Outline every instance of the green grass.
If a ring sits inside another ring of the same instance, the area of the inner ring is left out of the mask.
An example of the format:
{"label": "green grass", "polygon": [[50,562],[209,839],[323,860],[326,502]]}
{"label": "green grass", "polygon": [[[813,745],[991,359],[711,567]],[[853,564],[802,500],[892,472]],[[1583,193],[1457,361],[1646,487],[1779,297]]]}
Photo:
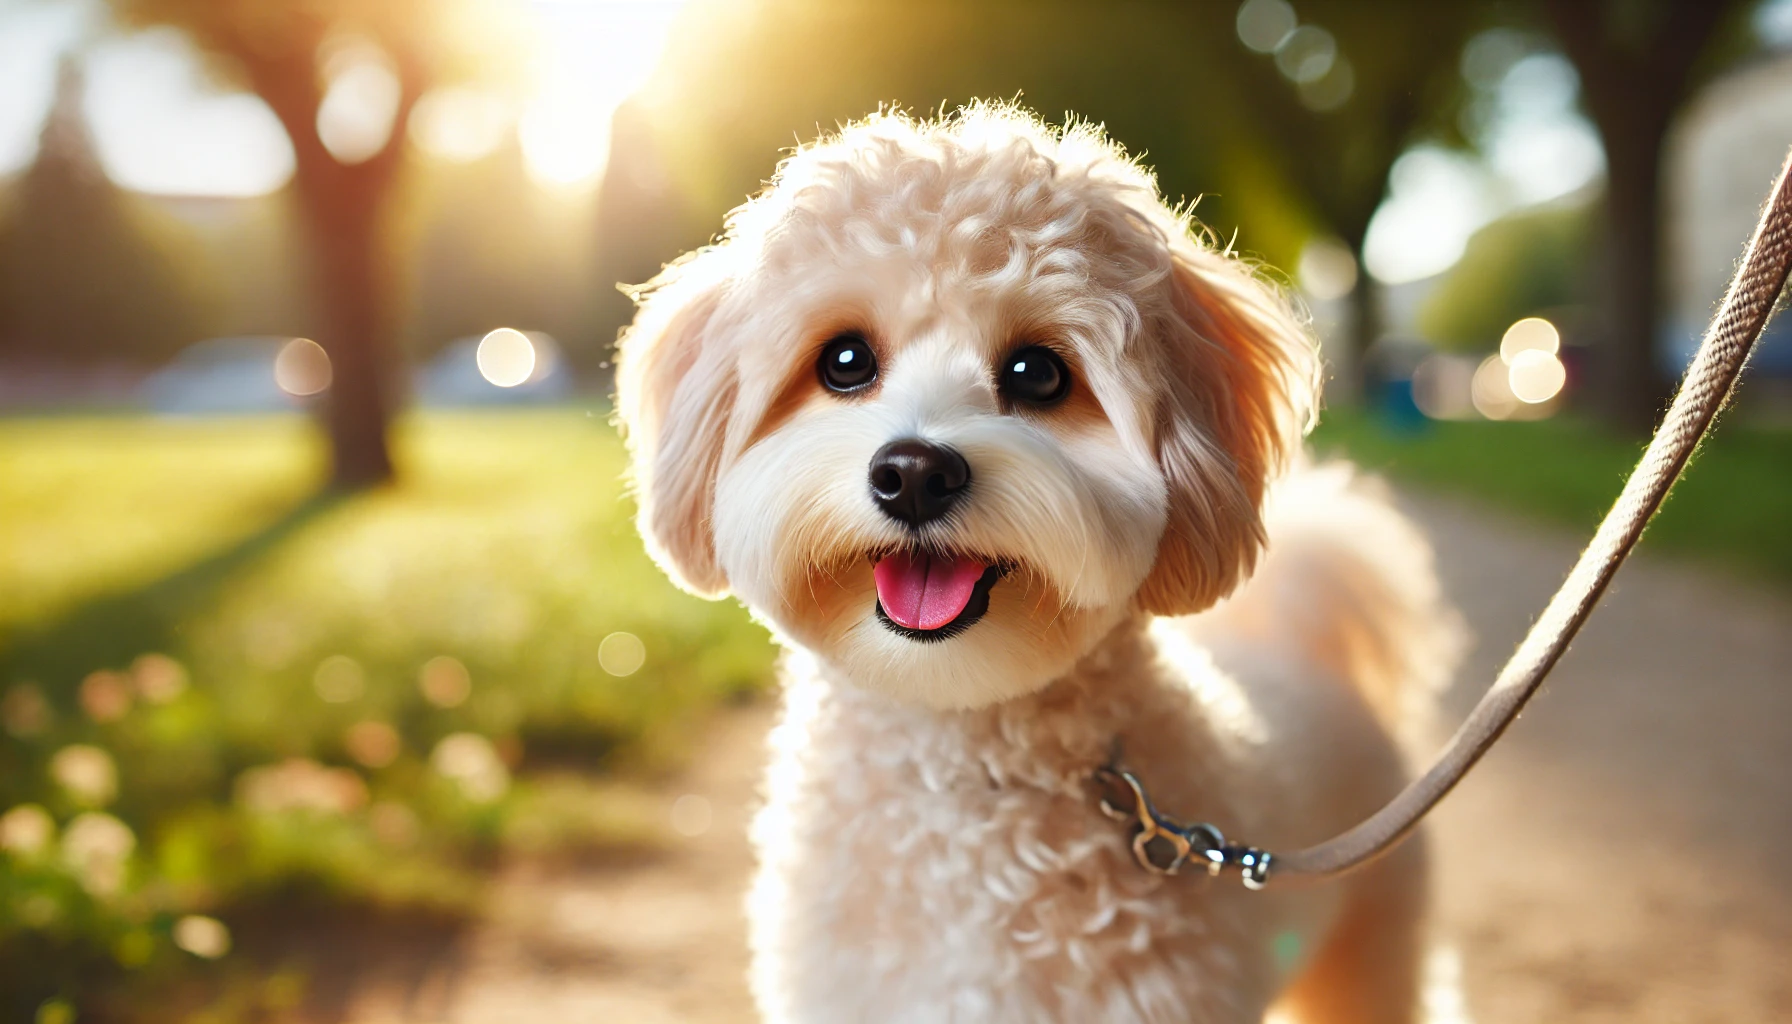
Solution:
{"label": "green grass", "polygon": [[[569,411],[419,416],[398,430],[399,485],[343,500],[315,497],[322,459],[315,433],[295,418],[177,422],[135,418],[0,421],[0,807],[29,807],[10,834],[0,818],[0,1019],[29,1018],[43,998],[128,1000],[218,966],[175,948],[175,923],[190,913],[249,923],[259,906],[290,897],[451,913],[478,900],[479,865],[507,849],[539,851],[581,844],[650,841],[658,813],[624,785],[593,782],[591,769],[653,770],[677,761],[685,722],[768,678],[772,645],[739,608],[678,594],[644,555],[622,492],[622,447],[600,415]],[[121,823],[135,843],[109,880],[78,857],[81,814]],[[95,748],[117,774],[111,794],[57,781],[56,757]],[[622,632],[638,638],[646,660],[625,677],[617,657]],[[55,827],[38,843],[20,822],[46,813]],[[383,753],[355,740],[374,733],[398,746]],[[434,659],[435,700],[420,682]]]}
{"label": "green grass", "polygon": [[[1642,452],[1643,442],[1617,438],[1588,423],[1567,418],[1525,423],[1463,422],[1433,423],[1418,431],[1393,430],[1372,416],[1329,410],[1313,438],[1316,449],[1341,453],[1396,480],[1475,499],[1518,515],[1590,532],[1609,507]],[[1724,424],[1702,448],[1645,537],[1643,548],[1702,560],[1751,577],[1792,585],[1792,432]]]}

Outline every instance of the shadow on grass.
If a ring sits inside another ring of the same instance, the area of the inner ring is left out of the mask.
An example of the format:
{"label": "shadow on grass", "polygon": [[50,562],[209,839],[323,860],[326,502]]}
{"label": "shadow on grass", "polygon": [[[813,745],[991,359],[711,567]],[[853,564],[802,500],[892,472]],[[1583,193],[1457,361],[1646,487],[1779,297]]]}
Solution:
{"label": "shadow on grass", "polygon": [[53,699],[69,697],[85,674],[101,668],[122,668],[138,655],[178,647],[183,620],[237,572],[263,558],[290,537],[353,495],[339,491],[321,491],[293,506],[276,519],[238,541],[160,579],[133,590],[100,596],[80,605],[56,621],[34,630],[23,630],[7,638],[0,652],[0,681],[35,679]]}
{"label": "shadow on grass", "polygon": [[471,920],[463,915],[387,912],[358,908],[333,908],[313,900],[291,900],[285,905],[261,906],[253,917],[242,919],[236,929],[259,982],[282,973],[304,979],[298,1018],[310,1024],[337,1024],[354,1016],[356,998],[373,997],[387,1013],[397,1009],[403,1020],[440,1020],[452,999],[456,981],[465,971],[464,937]]}

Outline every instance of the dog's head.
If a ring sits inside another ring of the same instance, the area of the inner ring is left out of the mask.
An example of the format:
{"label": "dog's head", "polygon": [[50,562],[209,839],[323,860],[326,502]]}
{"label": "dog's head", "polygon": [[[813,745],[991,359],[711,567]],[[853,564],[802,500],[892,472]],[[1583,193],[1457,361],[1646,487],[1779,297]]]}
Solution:
{"label": "dog's head", "polygon": [[714,597],[732,591],[774,627],[850,680],[937,707],[973,707],[1031,691],[1058,677],[1131,610],[1174,615],[1205,609],[1248,574],[1263,540],[1258,510],[1267,481],[1297,444],[1314,400],[1315,360],[1309,339],[1284,301],[1236,260],[1207,244],[1159,198],[1153,178],[1092,127],[1055,131],[1011,107],[978,106],[936,123],[885,113],[788,157],[765,192],[732,213],[723,240],[676,263],[644,290],[641,312],[622,341],[617,403],[633,452],[642,530],[658,562],[689,590]]}

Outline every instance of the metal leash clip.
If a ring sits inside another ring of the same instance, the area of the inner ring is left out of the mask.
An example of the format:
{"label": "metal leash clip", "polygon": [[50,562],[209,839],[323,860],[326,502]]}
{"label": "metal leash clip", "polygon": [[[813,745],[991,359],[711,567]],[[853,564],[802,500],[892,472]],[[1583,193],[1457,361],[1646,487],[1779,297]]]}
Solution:
{"label": "metal leash clip", "polygon": [[1093,778],[1102,791],[1099,800],[1102,813],[1113,820],[1133,825],[1131,848],[1136,861],[1150,873],[1174,877],[1191,860],[1203,866],[1211,878],[1219,875],[1227,868],[1238,868],[1243,886],[1255,891],[1265,887],[1272,862],[1272,855],[1257,848],[1227,843],[1219,828],[1207,823],[1182,825],[1157,810],[1137,776],[1117,766],[1117,759],[1096,769]]}

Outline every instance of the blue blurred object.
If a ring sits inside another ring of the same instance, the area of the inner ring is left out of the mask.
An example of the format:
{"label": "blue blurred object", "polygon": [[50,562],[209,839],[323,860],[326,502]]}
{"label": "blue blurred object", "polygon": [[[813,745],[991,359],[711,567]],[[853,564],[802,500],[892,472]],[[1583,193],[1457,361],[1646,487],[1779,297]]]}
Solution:
{"label": "blue blurred object", "polygon": [[1383,378],[1379,390],[1379,405],[1382,417],[1387,426],[1400,433],[1419,433],[1429,428],[1431,422],[1420,409],[1415,398],[1414,383],[1412,377]]}
{"label": "blue blurred object", "polygon": [[[167,365],[144,380],[138,395],[151,410],[162,415],[233,415],[297,411],[324,397],[298,398],[283,391],[276,381],[275,362],[290,338],[276,335],[212,338],[189,346]],[[416,404],[432,407],[512,406],[560,402],[574,395],[574,383],[551,336],[537,332],[524,332],[534,348],[535,368],[528,380],[509,388],[491,383],[481,372],[476,355],[483,336],[463,337],[450,343],[430,361],[417,368],[411,382]]]}
{"label": "blue blurred object", "polygon": [[259,413],[297,410],[307,401],[287,394],[276,383],[274,368],[279,351],[291,339],[275,336],[217,337],[196,343],[181,351],[170,363],[144,380],[140,393],[151,410],[164,415],[206,415]]}

